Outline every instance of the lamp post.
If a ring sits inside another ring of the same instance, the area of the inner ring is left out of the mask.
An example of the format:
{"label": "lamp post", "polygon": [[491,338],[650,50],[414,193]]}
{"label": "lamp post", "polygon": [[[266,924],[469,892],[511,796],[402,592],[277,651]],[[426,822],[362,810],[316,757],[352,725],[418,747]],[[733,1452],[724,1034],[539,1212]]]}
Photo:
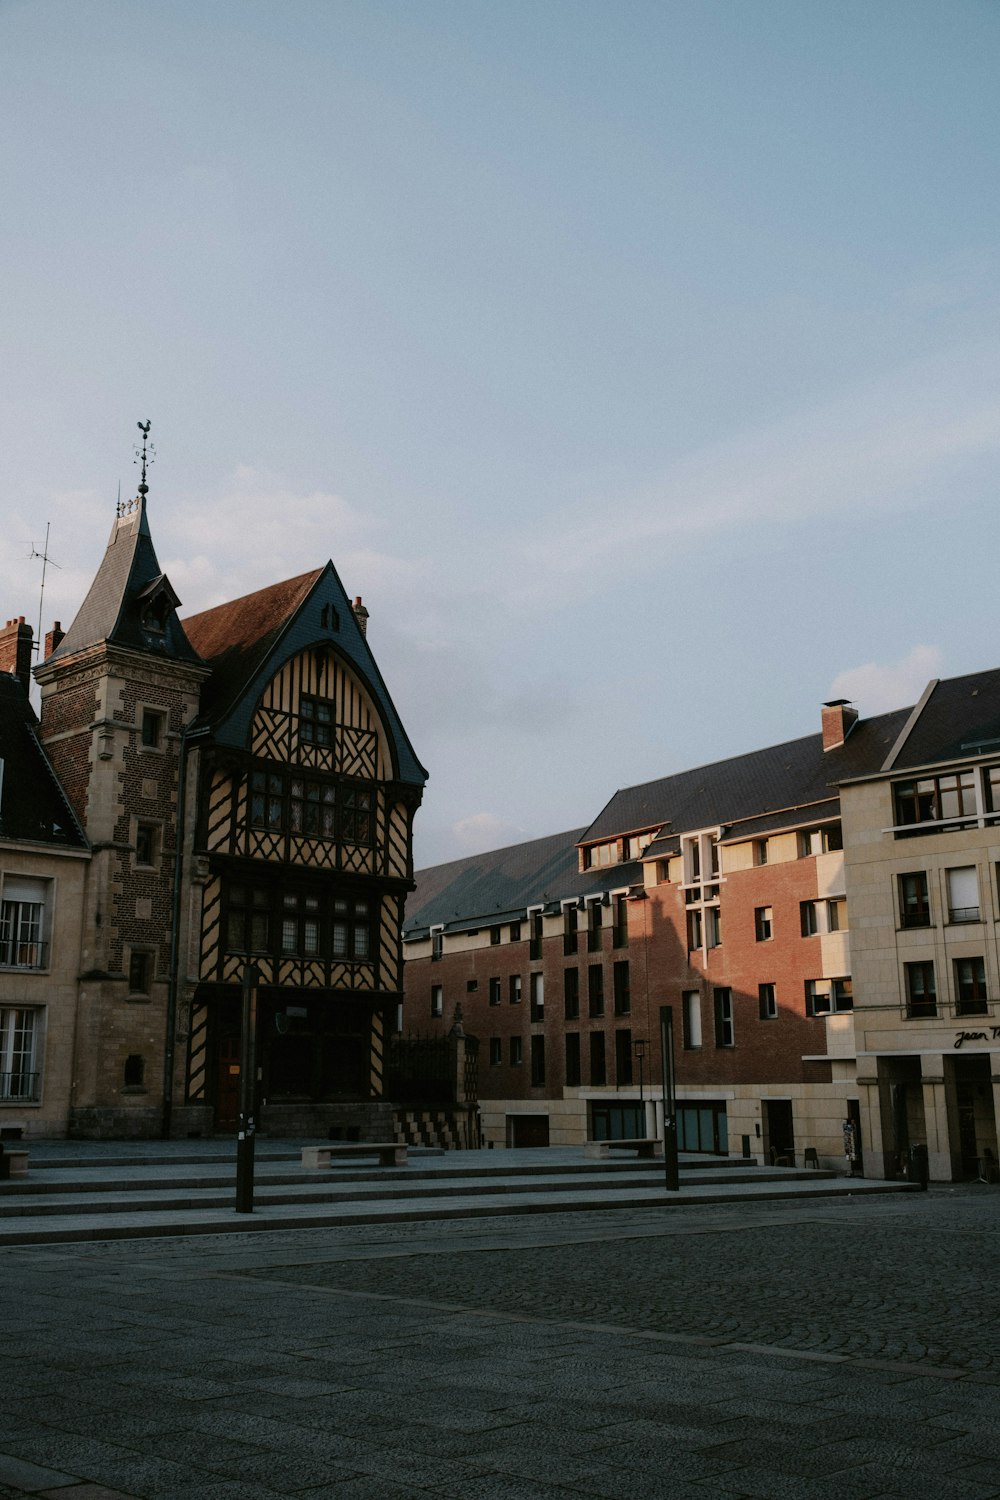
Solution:
{"label": "lamp post", "polygon": [[255,1136],[257,987],[259,982],[259,968],[249,958],[244,967],[242,1002],[240,1096],[240,1109],[237,1142],[236,1187],[235,1212],[248,1213],[253,1212]]}
{"label": "lamp post", "polygon": [[668,1191],[679,1191],[679,1178],[675,1092],[675,1080],[672,1006],[660,1006],[661,1063],[663,1108],[665,1184]]}
{"label": "lamp post", "polygon": [[642,1123],[642,1134],[646,1134],[646,1121],[644,1101],[644,1064],[646,1041],[643,1037],[633,1041],[634,1052],[638,1064],[639,1074],[640,1104]]}

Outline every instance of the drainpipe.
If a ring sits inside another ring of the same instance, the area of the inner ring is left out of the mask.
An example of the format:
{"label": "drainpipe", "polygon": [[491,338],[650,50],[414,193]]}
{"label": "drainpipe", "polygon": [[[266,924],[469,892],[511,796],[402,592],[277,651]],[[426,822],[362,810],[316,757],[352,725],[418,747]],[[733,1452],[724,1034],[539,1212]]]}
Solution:
{"label": "drainpipe", "polygon": [[188,754],[194,740],[206,737],[207,730],[203,728],[191,733],[186,727],[181,731],[177,791],[177,808],[175,826],[175,849],[173,882],[171,900],[171,932],[168,977],[163,1077],[163,1102],[161,1138],[169,1140],[172,1120],[172,1101],[178,985],[180,918],[184,859],[187,769]]}

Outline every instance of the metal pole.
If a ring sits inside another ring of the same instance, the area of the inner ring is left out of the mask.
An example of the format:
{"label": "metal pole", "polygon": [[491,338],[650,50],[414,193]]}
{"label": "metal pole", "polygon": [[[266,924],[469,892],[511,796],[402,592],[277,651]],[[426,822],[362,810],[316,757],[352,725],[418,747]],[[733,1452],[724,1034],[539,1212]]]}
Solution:
{"label": "metal pole", "polygon": [[679,1174],[676,1115],[675,1106],[675,1080],[672,1006],[660,1006],[661,1061],[664,1121],[664,1148],[665,1186],[668,1191],[679,1191]]}
{"label": "metal pole", "polygon": [[639,1068],[640,1107],[643,1133],[645,1135],[647,1128],[644,1103],[644,1069],[645,1039],[637,1039],[633,1044]]}
{"label": "metal pole", "polygon": [[260,973],[256,964],[248,960],[244,968],[242,1003],[240,1096],[240,1110],[237,1149],[235,1210],[240,1213],[252,1213],[254,1204],[254,1176],[255,1132],[257,987]]}

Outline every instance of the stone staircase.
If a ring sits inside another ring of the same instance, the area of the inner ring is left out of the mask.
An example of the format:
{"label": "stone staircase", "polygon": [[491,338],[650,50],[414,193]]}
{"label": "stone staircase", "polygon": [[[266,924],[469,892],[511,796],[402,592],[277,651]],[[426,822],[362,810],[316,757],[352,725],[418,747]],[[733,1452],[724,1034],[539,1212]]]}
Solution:
{"label": "stone staircase", "polygon": [[869,1182],[823,1171],[761,1166],[744,1160],[682,1156],[680,1192],[667,1192],[662,1162],[586,1161],[581,1148],[489,1151],[412,1150],[407,1167],[385,1168],[360,1163],[303,1171],[299,1143],[257,1141],[254,1212],[234,1212],[235,1144],[231,1141],[206,1143],[30,1142],[28,1175],[0,1183],[0,1245],[256,1231],[550,1212],[594,1211],[615,1208],[684,1208],[735,1201],[912,1191],[909,1184]]}

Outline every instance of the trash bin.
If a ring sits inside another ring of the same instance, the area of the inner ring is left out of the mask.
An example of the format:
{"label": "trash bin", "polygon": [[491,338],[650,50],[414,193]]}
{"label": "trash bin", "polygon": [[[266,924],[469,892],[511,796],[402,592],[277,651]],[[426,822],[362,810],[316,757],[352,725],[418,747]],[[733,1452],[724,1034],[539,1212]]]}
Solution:
{"label": "trash bin", "polygon": [[910,1177],[921,1189],[926,1190],[928,1186],[929,1172],[928,1151],[926,1145],[917,1144],[910,1147]]}

